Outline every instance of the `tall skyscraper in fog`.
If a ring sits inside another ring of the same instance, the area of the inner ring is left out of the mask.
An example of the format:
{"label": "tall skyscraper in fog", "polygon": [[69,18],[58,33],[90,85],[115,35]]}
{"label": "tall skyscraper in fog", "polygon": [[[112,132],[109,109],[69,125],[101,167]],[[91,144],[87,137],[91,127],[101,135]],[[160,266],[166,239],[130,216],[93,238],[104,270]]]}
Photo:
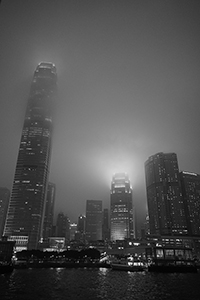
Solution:
{"label": "tall skyscraper in fog", "polygon": [[188,172],[182,171],[184,172],[180,172],[180,178],[182,191],[182,195],[184,204],[186,217],[188,232],[189,235],[196,236],[200,236],[200,175],[195,173]]}
{"label": "tall skyscraper in fog", "polygon": [[33,79],[23,127],[16,168],[12,192],[9,206],[4,234],[17,241],[17,245],[26,246],[30,249],[36,249],[42,234],[42,229],[44,217],[44,212],[48,182],[50,163],[52,135],[52,120],[53,104],[55,96],[57,78],[55,65],[51,63],[42,62],[36,68]]}
{"label": "tall skyscraper in fog", "polygon": [[102,200],[87,200],[86,205],[86,238],[88,241],[95,240],[101,240],[102,238]]}
{"label": "tall skyscraper in fog", "polygon": [[113,176],[111,184],[110,207],[110,229],[111,241],[118,240],[123,240],[127,238],[134,238],[135,235],[134,230],[135,226],[134,225],[133,211],[132,194],[132,189],[130,183],[129,176],[125,173],[118,173]]}
{"label": "tall skyscraper in fog", "polygon": [[43,227],[43,240],[46,241],[47,241],[49,237],[53,236],[53,223],[54,211],[55,197],[56,187],[54,183],[50,183],[49,181],[48,185],[46,201],[45,209],[45,213]]}
{"label": "tall skyscraper in fog", "polygon": [[149,218],[150,233],[153,234],[170,235],[183,234],[187,234],[187,227],[184,207],[183,200],[181,196],[181,190],[179,176],[179,171],[177,157],[175,153],[157,153],[157,154],[150,156],[148,160],[145,163],[146,191],[147,189],[147,202],[148,206]]}
{"label": "tall skyscraper in fog", "polygon": [[10,192],[7,188],[1,187],[0,190],[0,239],[3,234],[4,227],[5,223],[6,217],[8,206],[10,194]]}

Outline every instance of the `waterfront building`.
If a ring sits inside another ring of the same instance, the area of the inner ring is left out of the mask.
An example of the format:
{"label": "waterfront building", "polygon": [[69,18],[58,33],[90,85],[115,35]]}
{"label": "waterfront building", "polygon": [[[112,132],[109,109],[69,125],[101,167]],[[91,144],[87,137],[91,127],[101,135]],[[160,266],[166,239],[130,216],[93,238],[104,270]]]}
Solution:
{"label": "waterfront building", "polygon": [[17,244],[29,249],[36,249],[42,236],[42,232],[44,216],[46,196],[50,165],[52,134],[52,124],[53,104],[55,99],[56,85],[57,78],[55,64],[43,62],[38,65],[34,74],[29,97],[22,133],[13,184],[4,233],[11,240],[15,240]]}
{"label": "waterfront building", "polygon": [[102,200],[87,200],[86,203],[86,240],[89,241],[101,240],[102,238]]}
{"label": "waterfront building", "polygon": [[170,235],[187,234],[187,227],[184,206],[183,200],[181,196],[181,189],[179,177],[179,171],[177,157],[175,153],[157,153],[157,154],[150,156],[148,160],[145,163],[145,171],[146,183],[147,199],[149,218],[150,234]]}
{"label": "waterfront building", "polygon": [[9,201],[10,193],[9,189],[8,189],[4,187],[0,187],[0,239],[3,234],[4,227],[5,223],[6,217],[8,206]]}
{"label": "waterfront building", "polygon": [[113,176],[111,184],[110,207],[110,235],[111,241],[121,240],[128,239],[133,239],[135,236],[134,227],[135,229],[134,223],[135,221],[133,215],[132,191],[129,178],[126,173],[118,173]]}
{"label": "waterfront building", "polygon": [[199,174],[183,171],[184,172],[180,172],[180,179],[182,191],[182,195],[185,209],[186,219],[187,223],[188,233],[191,236],[200,236],[200,176]]}
{"label": "waterfront building", "polygon": [[47,195],[46,199],[45,212],[43,228],[43,239],[44,241],[48,241],[49,236],[53,236],[53,223],[54,211],[55,197],[56,187],[54,183],[50,183],[50,181],[48,184]]}

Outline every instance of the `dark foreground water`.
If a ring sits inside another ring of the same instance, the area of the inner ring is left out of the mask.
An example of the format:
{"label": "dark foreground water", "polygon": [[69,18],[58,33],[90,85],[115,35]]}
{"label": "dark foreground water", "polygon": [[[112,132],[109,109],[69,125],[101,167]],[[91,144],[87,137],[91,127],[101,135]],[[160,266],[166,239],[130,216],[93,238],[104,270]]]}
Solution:
{"label": "dark foreground water", "polygon": [[104,299],[111,300],[154,300],[169,300],[200,300],[200,273],[194,274],[160,274],[141,272],[142,273],[116,271],[109,269],[65,269],[59,268],[57,269],[40,269],[14,270],[11,275],[0,275],[0,300],[8,299],[15,300],[49,300],[53,299],[58,300],[62,300],[66,299],[75,300],[81,299],[86,300]]}

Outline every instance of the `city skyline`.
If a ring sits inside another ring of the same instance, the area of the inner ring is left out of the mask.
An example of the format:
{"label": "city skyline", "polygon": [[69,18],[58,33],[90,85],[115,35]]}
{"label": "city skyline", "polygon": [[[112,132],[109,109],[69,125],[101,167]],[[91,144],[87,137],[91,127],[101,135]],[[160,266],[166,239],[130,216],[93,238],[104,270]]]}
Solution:
{"label": "city skyline", "polygon": [[85,200],[90,199],[102,199],[104,207],[109,207],[110,189],[110,181],[114,172],[128,172],[133,186],[133,195],[139,222],[143,220],[146,213],[147,205],[145,186],[144,163],[150,155],[160,152],[173,152],[177,153],[180,170],[200,173],[200,168],[198,160],[200,148],[199,137],[199,122],[198,112],[200,108],[199,96],[200,46],[199,30],[200,26],[199,16],[200,8],[198,1],[168,1],[143,1],[91,1],[60,1],[55,6],[55,1],[33,1],[2,1],[0,9],[0,37],[1,47],[0,76],[1,105],[0,120],[0,139],[1,149],[0,164],[2,171],[0,177],[0,186],[4,186],[11,190],[17,158],[18,148],[32,75],[37,64],[42,61],[52,61],[56,65],[59,79],[58,96],[55,115],[52,160],[50,172],[50,181],[56,184],[55,212],[64,211],[72,221],[76,221],[79,215],[85,213]]}

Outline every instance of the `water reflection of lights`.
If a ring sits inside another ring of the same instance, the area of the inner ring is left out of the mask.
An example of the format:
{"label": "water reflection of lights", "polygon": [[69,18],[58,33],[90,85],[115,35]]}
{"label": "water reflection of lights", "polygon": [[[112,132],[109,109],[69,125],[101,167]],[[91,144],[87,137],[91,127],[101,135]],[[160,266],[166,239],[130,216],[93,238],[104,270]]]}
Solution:
{"label": "water reflection of lights", "polygon": [[106,275],[108,271],[108,269],[106,268],[99,268],[99,275]]}

